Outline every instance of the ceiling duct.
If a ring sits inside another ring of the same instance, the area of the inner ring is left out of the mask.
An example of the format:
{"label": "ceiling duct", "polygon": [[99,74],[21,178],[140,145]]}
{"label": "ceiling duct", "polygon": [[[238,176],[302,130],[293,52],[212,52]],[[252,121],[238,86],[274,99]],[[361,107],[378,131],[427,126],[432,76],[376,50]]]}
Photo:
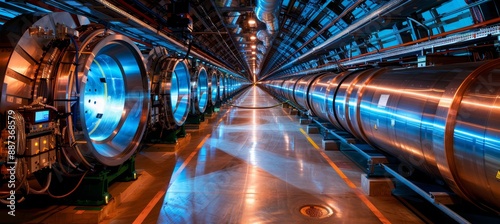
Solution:
{"label": "ceiling duct", "polygon": [[[229,28],[233,28],[237,29],[240,28],[238,24],[237,26],[237,22],[241,14],[240,12],[229,12],[226,20],[226,24],[227,24]],[[235,7],[239,6],[239,1],[235,0],[223,0],[217,4],[221,7]]]}
{"label": "ceiling duct", "polygon": [[238,26],[235,30],[235,34],[240,34],[242,32],[242,28]]}
{"label": "ceiling duct", "polygon": [[277,31],[279,27],[278,22],[278,17],[276,16],[276,12],[278,9],[279,3],[282,1],[272,0],[257,0],[255,12],[258,19],[266,24],[267,30],[270,35],[272,35]]}
{"label": "ceiling duct", "polygon": [[257,50],[259,51],[263,54],[267,53],[266,52],[266,47],[264,45],[260,44],[257,45]]}
{"label": "ceiling duct", "polygon": [[261,53],[257,53],[256,56],[259,60],[263,60],[262,59],[264,55]]}
{"label": "ceiling duct", "polygon": [[263,42],[263,44],[265,47],[266,48],[270,46],[270,37],[268,33],[264,30],[259,30],[256,35],[259,40]]}

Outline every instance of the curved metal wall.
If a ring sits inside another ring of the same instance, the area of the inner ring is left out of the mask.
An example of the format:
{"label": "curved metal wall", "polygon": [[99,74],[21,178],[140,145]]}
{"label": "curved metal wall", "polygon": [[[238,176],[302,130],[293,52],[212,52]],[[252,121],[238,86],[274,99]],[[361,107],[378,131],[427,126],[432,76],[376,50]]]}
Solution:
{"label": "curved metal wall", "polygon": [[207,107],[207,106],[209,99],[209,90],[208,76],[205,68],[201,66],[200,65],[198,69],[195,73],[192,78],[192,100],[191,98],[192,104],[192,109],[194,113],[204,113]]}
{"label": "curved metal wall", "polygon": [[[0,112],[4,113],[9,109],[15,110],[27,105],[54,109],[63,114],[68,114],[67,118],[61,119],[61,129],[65,137],[63,145],[70,145],[63,148],[74,164],[82,164],[89,168],[99,164],[110,166],[120,165],[129,158],[136,150],[144,132],[149,108],[149,96],[148,80],[141,53],[132,41],[124,36],[106,30],[104,26],[97,24],[90,24],[88,20],[82,17],[72,17],[69,13],[59,12],[46,15],[34,14],[21,15],[5,23],[2,28],[3,44],[0,81],[2,82],[0,104]],[[68,33],[60,39],[49,36],[45,37],[43,33],[31,32],[27,27],[42,27],[47,30],[56,31],[62,23]],[[79,31],[79,36],[73,35],[72,30]],[[78,28],[76,24],[85,25]],[[63,40],[65,38],[71,39],[71,41]],[[27,30],[20,30],[21,26]],[[84,49],[77,46],[85,46]]]}
{"label": "curved metal wall", "polygon": [[219,100],[219,77],[218,73],[216,69],[213,69],[211,70],[209,80],[210,80],[209,84],[210,100],[210,104],[213,106],[217,105],[216,104]]}
{"label": "curved metal wall", "polygon": [[310,102],[308,100],[307,94],[311,85],[311,83],[320,75],[313,75],[309,76],[304,76],[299,79],[296,83],[294,88],[293,89],[294,98],[297,104],[308,111],[311,110]]}
{"label": "curved metal wall", "polygon": [[[264,84],[269,88],[273,88],[274,92],[303,106],[307,96],[311,103],[311,110],[314,115],[329,121],[337,127],[346,130],[371,145],[391,154],[434,177],[444,180],[451,189],[462,197],[479,206],[492,208],[497,211],[500,206],[500,182],[497,177],[500,167],[500,120],[496,118],[500,117],[500,59],[494,61],[408,69],[373,69],[335,74],[330,73],[319,76],[282,81],[281,90],[278,79]],[[302,92],[307,83],[299,84],[300,80],[311,80],[309,91],[305,94],[289,94],[294,91]]]}
{"label": "curved metal wall", "polygon": [[158,47],[153,49],[148,60],[148,67],[151,78],[151,98],[154,107],[161,108],[159,114],[152,112],[151,116],[159,115],[159,118],[153,117],[151,122],[160,122],[168,129],[183,125],[189,112],[191,97],[191,76],[187,65],[183,60],[170,57],[164,49],[163,47]]}

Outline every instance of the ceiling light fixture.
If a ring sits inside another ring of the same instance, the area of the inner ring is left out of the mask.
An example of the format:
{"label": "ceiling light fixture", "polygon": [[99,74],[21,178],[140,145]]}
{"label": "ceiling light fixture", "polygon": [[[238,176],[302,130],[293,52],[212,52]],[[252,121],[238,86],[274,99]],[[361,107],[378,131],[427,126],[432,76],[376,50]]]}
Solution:
{"label": "ceiling light fixture", "polygon": [[256,45],[251,45],[251,47],[252,49],[256,49]]}
{"label": "ceiling light fixture", "polygon": [[251,18],[248,20],[248,24],[251,26],[254,26],[256,23],[255,19]]}
{"label": "ceiling light fixture", "polygon": [[251,36],[250,37],[251,40],[256,40],[256,36],[253,35]]}

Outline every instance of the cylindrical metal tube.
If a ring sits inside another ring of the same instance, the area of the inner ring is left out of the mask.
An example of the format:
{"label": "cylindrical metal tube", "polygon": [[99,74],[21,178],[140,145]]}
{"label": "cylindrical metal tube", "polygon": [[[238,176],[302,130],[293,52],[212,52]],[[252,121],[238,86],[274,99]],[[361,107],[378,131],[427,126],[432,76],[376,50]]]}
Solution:
{"label": "cylindrical metal tube", "polygon": [[[81,163],[92,166],[95,158],[99,163],[109,166],[119,165],[126,161],[135,151],[138,146],[146,127],[150,104],[149,97],[149,82],[141,53],[132,41],[121,35],[110,33],[101,26],[97,25],[80,28],[79,46],[85,46],[76,51],[72,49],[65,52],[61,60],[65,62],[71,62],[78,58],[78,62],[70,63],[63,63],[59,66],[55,91],[55,95],[58,100],[54,105],[60,110],[72,115],[67,120],[67,134],[70,145],[74,145]],[[79,102],[73,103],[72,99],[79,99]],[[73,75],[76,69],[78,79]]]}
{"label": "cylindrical metal tube", "polygon": [[[15,109],[39,102],[46,102],[45,107],[53,107],[60,114],[67,114],[69,117],[59,119],[60,126],[65,142],[61,143],[72,164],[81,164],[90,168],[96,165],[114,166],[122,164],[135,152],[144,132],[149,108],[149,93],[148,80],[141,53],[132,41],[124,36],[112,33],[101,25],[91,24],[85,17],[74,17],[63,11],[44,16],[40,14],[22,15],[5,24],[2,28],[8,33],[1,36],[10,40],[2,39],[2,46],[9,46],[13,51],[2,50],[2,60],[9,59],[0,63],[1,80],[4,84],[0,88],[2,95],[0,99],[0,110]],[[56,38],[48,34],[58,30],[68,31]]]}
{"label": "cylindrical metal tube", "polygon": [[294,93],[294,98],[297,104],[303,108],[307,110],[311,109],[310,103],[308,101],[308,92],[312,82],[317,78],[320,76],[318,75],[311,75],[309,76],[304,76],[297,80],[297,81],[294,88],[293,95]]}
{"label": "cylindrical metal tube", "polygon": [[[328,118],[327,106],[327,102],[328,98],[327,91],[331,80],[338,74],[332,73],[323,74],[312,82],[308,94],[308,100],[311,104],[310,107],[312,114],[318,117],[323,120],[333,122]],[[329,95],[332,96],[334,95]]]}
{"label": "cylindrical metal tube", "polygon": [[218,73],[216,69],[212,69],[210,77],[209,87],[210,97],[211,100],[210,101],[211,105],[215,105],[219,100],[219,77]]}
{"label": "cylindrical metal tube", "polygon": [[[319,117],[328,120],[337,127],[345,129],[357,137],[436,178],[444,180],[451,189],[462,197],[482,207],[487,207],[497,211],[500,207],[500,182],[498,176],[500,165],[499,141],[500,129],[500,59],[488,62],[470,63],[421,68],[403,69],[371,69],[362,71],[323,75],[311,83],[307,94],[311,102],[311,111]],[[293,89],[307,84],[295,85],[297,79],[283,80],[284,97],[297,102],[297,93],[293,96],[289,94]],[[278,80],[265,85],[279,92]]]}
{"label": "cylindrical metal tube", "polygon": [[206,70],[204,67],[200,66],[193,77],[192,78],[192,92],[193,96],[191,100],[192,100],[192,105],[194,106],[190,109],[192,109],[194,113],[204,113],[208,103],[209,98],[208,100],[209,95],[208,90],[208,78]]}
{"label": "cylindrical metal tube", "polygon": [[223,73],[221,73],[219,77],[219,92],[220,100],[223,101],[227,98],[227,90],[226,92],[227,84],[226,75]]}
{"label": "cylindrical metal tube", "polygon": [[154,117],[152,117],[152,122],[159,122],[163,124],[163,128],[170,129],[183,125],[189,112],[191,97],[191,80],[189,70],[186,63],[181,59],[170,57],[164,50],[156,49],[156,48],[151,51],[160,53],[150,53],[150,57],[148,59],[148,66],[151,82],[151,99],[153,103],[153,108],[161,108],[159,113],[152,111],[151,116],[157,115],[163,119],[158,120]]}
{"label": "cylindrical metal tube", "polygon": [[296,104],[298,103],[295,101],[294,90],[296,83],[300,78],[301,77],[293,77],[289,79],[284,81],[282,86],[283,88],[283,97],[287,98],[288,99],[292,102]]}
{"label": "cylindrical metal tube", "polygon": [[491,116],[500,113],[497,99],[500,95],[500,60],[487,63],[472,63],[403,70],[405,69],[387,71],[377,75],[370,81],[364,83],[365,87],[358,102],[360,108],[358,117],[361,130],[368,139],[369,143],[394,155],[414,166],[438,178],[442,178],[453,191],[474,203],[500,208],[500,201],[495,199],[500,197],[500,183],[496,177],[500,164],[500,155],[497,151],[500,146],[500,142],[495,140],[500,136],[499,123]]}

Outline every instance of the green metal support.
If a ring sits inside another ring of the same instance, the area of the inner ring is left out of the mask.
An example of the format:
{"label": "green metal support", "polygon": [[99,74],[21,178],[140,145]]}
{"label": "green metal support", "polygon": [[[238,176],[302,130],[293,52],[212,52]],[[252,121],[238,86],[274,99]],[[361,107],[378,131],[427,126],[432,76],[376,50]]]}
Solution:
{"label": "green metal support", "polygon": [[205,118],[204,114],[200,113],[195,113],[197,114],[189,114],[187,118],[185,123],[188,124],[198,124],[202,123],[205,119]]}
{"label": "green metal support", "polygon": [[[88,174],[84,177],[77,189],[71,194],[63,199],[62,203],[66,204],[75,205],[95,206],[108,204],[112,197],[107,188],[114,182],[118,181],[123,182],[135,180],[137,179],[137,174],[135,168],[135,155],[124,163],[118,166],[112,167],[103,167],[102,170]],[[51,189],[51,193],[55,195],[60,195],[69,190],[66,189],[72,189],[79,182],[76,180],[65,181],[58,184],[60,184],[58,189]]]}
{"label": "green metal support", "polygon": [[146,143],[161,144],[174,144],[176,143],[178,138],[180,138],[185,137],[186,133],[184,125],[180,126],[179,126],[175,129],[167,129],[151,131],[148,133],[144,140]]}

